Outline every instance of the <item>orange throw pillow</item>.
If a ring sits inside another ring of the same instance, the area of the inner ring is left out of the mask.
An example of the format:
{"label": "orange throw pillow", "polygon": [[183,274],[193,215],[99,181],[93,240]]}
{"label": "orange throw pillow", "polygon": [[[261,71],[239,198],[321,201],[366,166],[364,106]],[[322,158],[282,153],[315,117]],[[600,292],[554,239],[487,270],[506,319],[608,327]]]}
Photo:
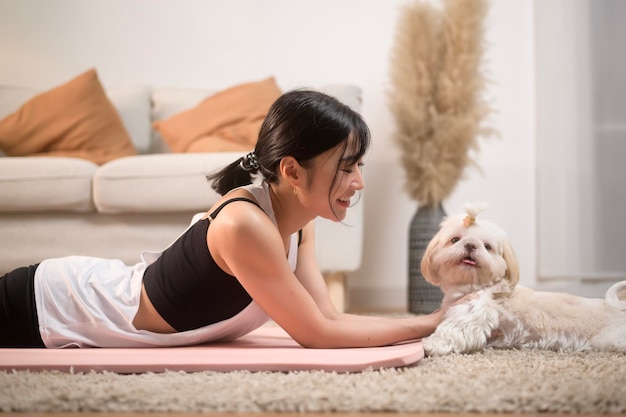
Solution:
{"label": "orange throw pillow", "polygon": [[87,159],[99,164],[124,156],[136,155],[136,151],[119,115],[107,97],[98,77],[95,69],[91,69],[66,83],[37,95],[25,103],[14,113],[0,120],[0,148],[9,156],[67,156]]}
{"label": "orange throw pillow", "polygon": [[282,94],[273,77],[261,81],[242,84],[224,90],[208,97],[195,107],[177,114],[167,119],[155,122],[154,127],[160,134],[173,152],[206,152],[229,151],[243,151],[253,149],[256,143],[261,125],[271,105]]}

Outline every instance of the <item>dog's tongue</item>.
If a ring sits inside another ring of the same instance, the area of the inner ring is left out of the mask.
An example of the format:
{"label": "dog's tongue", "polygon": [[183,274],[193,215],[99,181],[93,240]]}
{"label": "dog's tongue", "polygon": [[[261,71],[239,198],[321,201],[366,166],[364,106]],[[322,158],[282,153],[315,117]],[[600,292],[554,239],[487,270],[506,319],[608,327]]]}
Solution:
{"label": "dog's tongue", "polygon": [[472,259],[470,258],[465,258],[461,261],[464,263],[469,265],[476,266],[477,263]]}

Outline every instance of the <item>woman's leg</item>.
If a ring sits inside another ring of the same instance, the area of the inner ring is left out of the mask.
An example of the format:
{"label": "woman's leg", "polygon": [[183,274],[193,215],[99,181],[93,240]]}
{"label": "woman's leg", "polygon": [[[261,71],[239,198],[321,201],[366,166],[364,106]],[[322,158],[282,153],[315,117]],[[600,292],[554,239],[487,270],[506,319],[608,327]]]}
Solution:
{"label": "woman's leg", "polygon": [[19,268],[0,277],[0,347],[26,347],[41,348],[45,347],[40,335],[35,301],[34,286],[34,277],[37,264],[32,266]]}

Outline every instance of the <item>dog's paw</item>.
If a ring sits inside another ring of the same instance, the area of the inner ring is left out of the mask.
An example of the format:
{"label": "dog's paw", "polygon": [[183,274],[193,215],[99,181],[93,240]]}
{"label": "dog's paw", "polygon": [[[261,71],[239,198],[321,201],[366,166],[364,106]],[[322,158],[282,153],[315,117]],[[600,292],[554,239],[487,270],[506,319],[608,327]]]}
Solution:
{"label": "dog's paw", "polygon": [[455,350],[453,345],[448,341],[442,338],[435,335],[428,336],[422,340],[425,356],[440,356],[452,353]]}

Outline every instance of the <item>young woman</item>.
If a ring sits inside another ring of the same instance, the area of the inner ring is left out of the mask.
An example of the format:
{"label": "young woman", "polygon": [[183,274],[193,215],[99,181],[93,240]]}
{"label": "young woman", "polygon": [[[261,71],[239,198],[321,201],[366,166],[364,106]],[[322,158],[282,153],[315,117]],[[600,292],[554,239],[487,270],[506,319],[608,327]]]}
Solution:
{"label": "young woman", "polygon": [[74,256],[45,260],[37,265],[17,269],[0,278],[0,346],[61,348],[66,347],[122,347],[177,346],[237,338],[257,328],[271,318],[305,348],[333,348],[380,346],[422,337],[432,333],[443,317],[442,310],[422,317],[382,318],[341,314],[334,307],[316,262],[313,220],[319,216],[340,222],[364,185],[361,169],[363,156],[371,143],[368,127],[357,113],[330,96],[314,91],[298,90],[285,93],[272,106],[261,128],[256,149],[208,178],[223,197],[198,221],[191,226],[169,247],[160,253],[143,253],[138,264],[129,267],[118,260]]}

